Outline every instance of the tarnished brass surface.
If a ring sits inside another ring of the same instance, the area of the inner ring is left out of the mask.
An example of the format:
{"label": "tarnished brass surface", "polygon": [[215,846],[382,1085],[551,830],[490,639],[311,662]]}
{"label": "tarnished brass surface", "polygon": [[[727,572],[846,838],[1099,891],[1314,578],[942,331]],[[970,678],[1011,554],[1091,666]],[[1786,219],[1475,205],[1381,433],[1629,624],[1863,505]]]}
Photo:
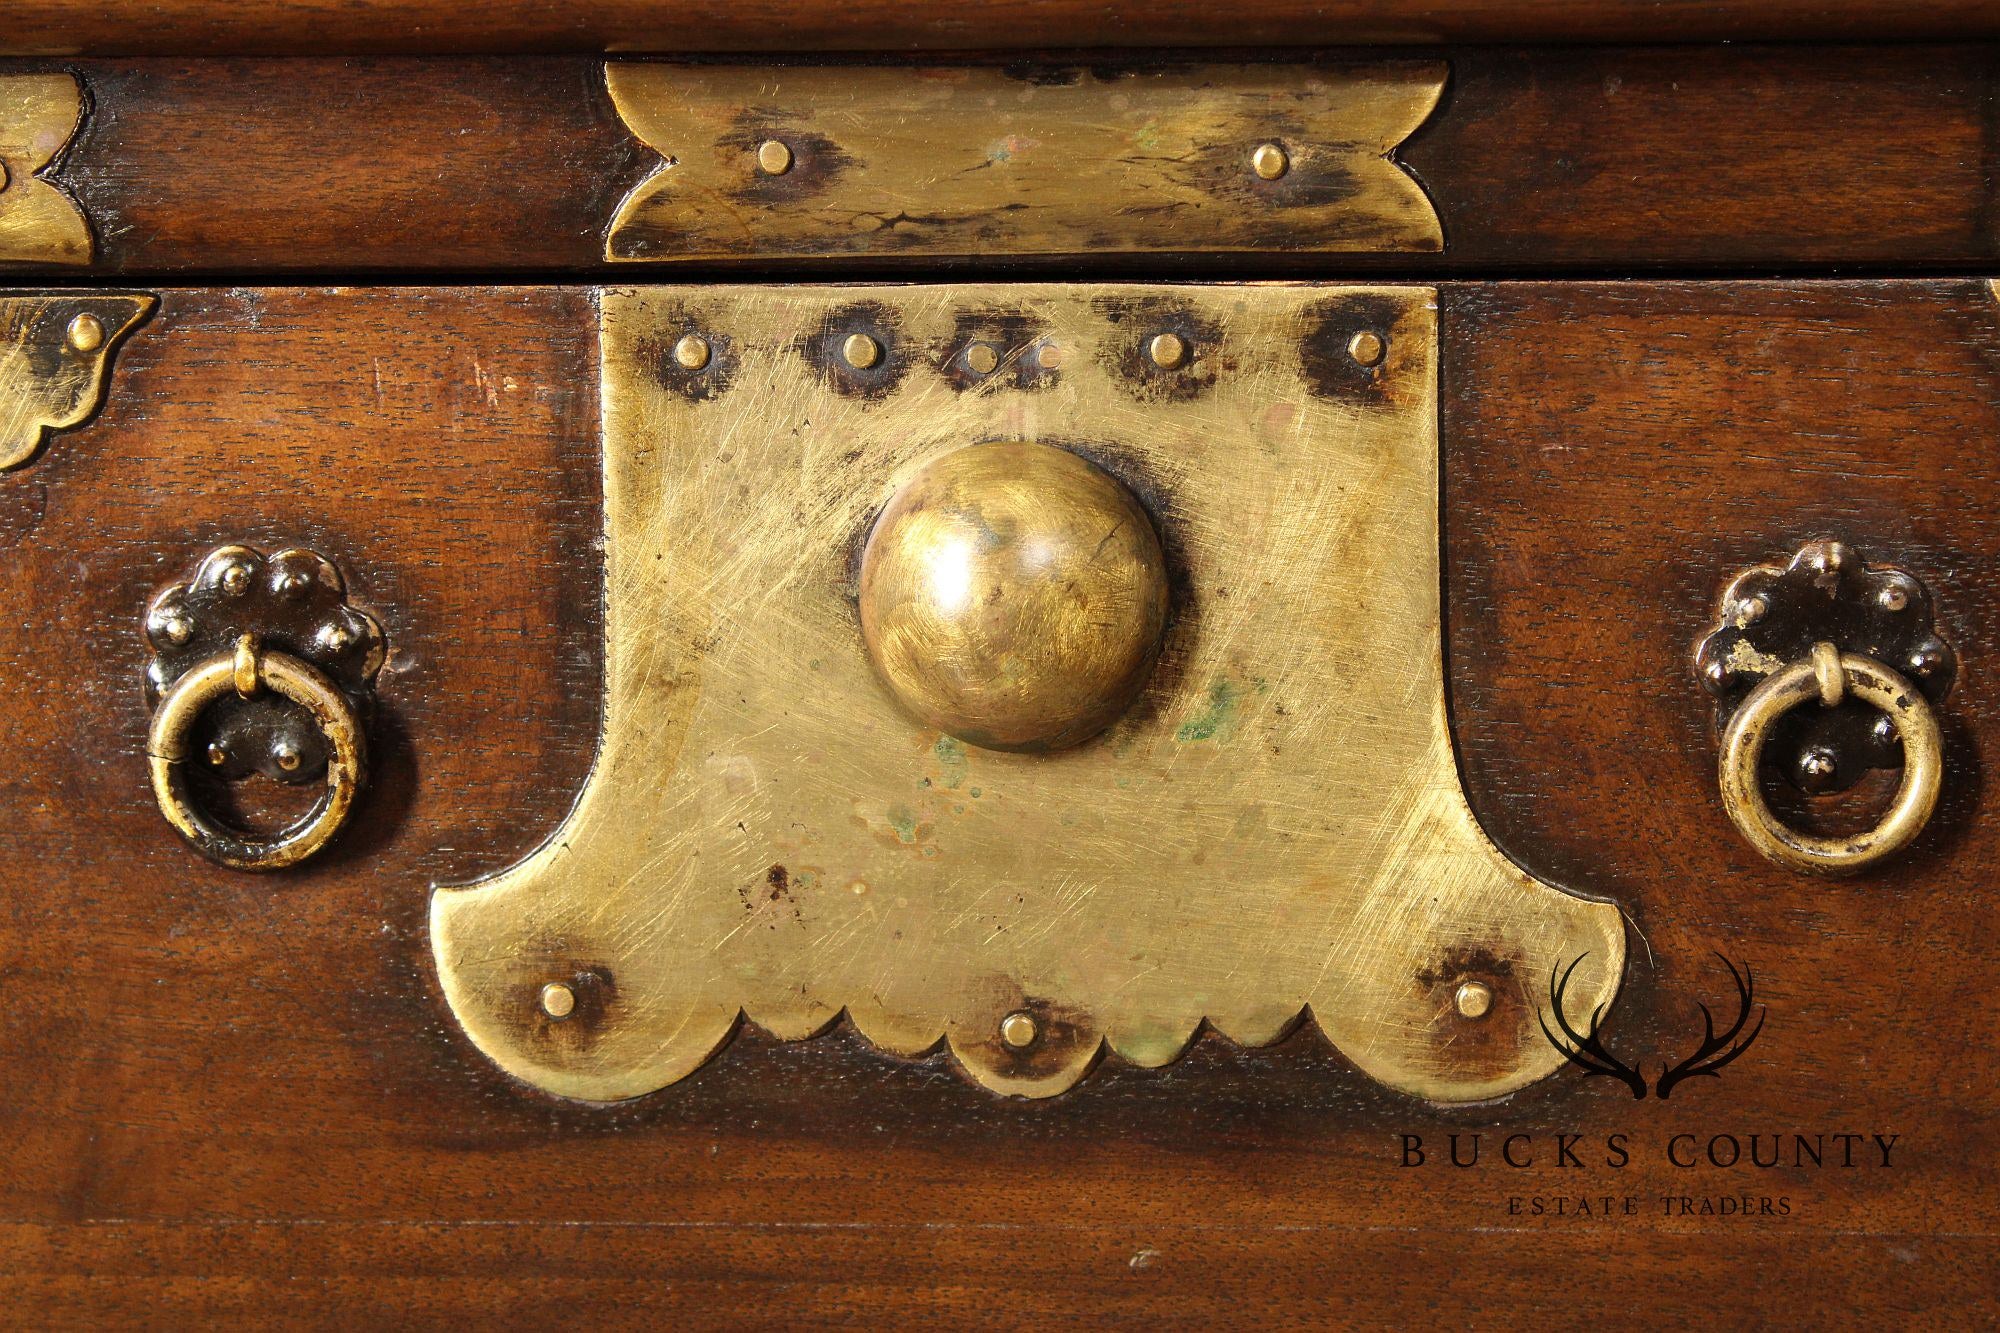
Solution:
{"label": "tarnished brass surface", "polygon": [[[636,1096],[690,1074],[722,1044],[741,1015],[784,1038],[806,1038],[845,1014],[869,1041],[906,1055],[946,1042],[973,1079],[998,1092],[1047,1096],[1073,1085],[1105,1048],[1144,1066],[1172,1061],[1204,1020],[1242,1044],[1273,1042],[1306,1011],[1359,1067],[1392,1086],[1442,1101],[1494,1097],[1551,1072],[1563,1059],[1540,1033],[1537,1000],[1553,968],[1581,959],[1564,1002],[1579,1027],[1614,997],[1625,954],[1618,911],[1535,882],[1496,853],[1465,808],[1447,734],[1441,660],[1435,299],[1429,288],[1284,284],[1243,286],[710,287],[606,290],[602,297],[607,674],[600,753],[576,805],[550,841],[513,870],[432,896],[431,937],[444,995],[472,1040],[511,1074],[555,1094],[600,1101]],[[858,551],[883,505],[940,457],[994,441],[1057,446],[1091,459],[1142,499],[1162,539],[1173,587],[1164,650],[1135,702],[1098,738],[1050,755],[977,750],[910,719],[876,676],[857,619]],[[855,331],[882,342],[880,363],[858,371],[838,351]],[[1170,371],[1145,354],[1163,330],[1184,338],[1191,355]],[[671,349],[695,332],[714,350],[700,371],[683,368]],[[975,376],[962,355],[976,341],[1001,348],[1000,371]],[[1348,349],[1363,328],[1383,340],[1380,363],[1362,367]],[[553,982],[574,996],[560,1021],[541,1000]],[[1469,981],[1491,992],[1479,1006],[1460,999]]]}
{"label": "tarnished brass surface", "polygon": [[83,424],[102,403],[110,358],[120,342],[155,307],[153,296],[127,293],[43,292],[0,294],[0,470],[17,467],[32,459],[47,433]]}
{"label": "tarnished brass surface", "polygon": [[[266,871],[298,864],[325,846],[345,823],[366,775],[364,738],[359,719],[346,696],[313,667],[285,653],[264,651],[250,635],[236,652],[210,657],[175,680],[162,698],[150,725],[147,744],[148,766],[157,803],[168,823],[205,857],[236,869]],[[204,711],[220,700],[242,692],[248,698],[267,688],[305,710],[328,744],[324,794],[304,818],[272,838],[259,837],[228,828],[203,811],[189,793],[186,769],[196,758],[186,745]]]}
{"label": "tarnished brass surface", "polygon": [[667,162],[623,199],[607,232],[606,256],[616,261],[860,255],[1044,255],[1167,252],[1432,252],[1444,247],[1440,222],[1424,191],[1393,159],[1394,150],[1431,114],[1448,75],[1442,63],[1191,66],[1030,78],[996,68],[742,67],[613,62],[606,68],[610,94],[627,127]]}
{"label": "tarnished brass surface", "polygon": [[[1817,644],[1810,659],[1792,663],[1768,675],[1750,694],[1732,717],[1724,734],[1719,776],[1723,805],[1733,822],[1760,855],[1792,869],[1821,874],[1855,874],[1896,854],[1918,835],[1934,812],[1942,783],[1942,735],[1932,708],[1914,684],[1876,660]],[[1761,789],[1761,760],[1772,729],[1789,711],[1807,705],[1835,707],[1847,693],[1857,696],[1894,721],[1902,750],[1903,776],[1891,807],[1873,829],[1856,835],[1835,837],[1809,834],[1787,826],[1770,808]]]}
{"label": "tarnished brass surface", "polygon": [[[342,828],[367,777],[364,724],[387,652],[382,630],[372,616],[347,602],[345,580],[336,566],[310,549],[288,548],[267,557],[251,547],[231,544],[209,551],[188,579],[160,590],[148,607],[143,631],[153,651],[146,670],[146,692],[156,705],[149,727],[148,758],[155,795],[163,816],[200,854],[237,869],[271,871],[299,863],[325,846]],[[236,780],[258,773],[281,782],[322,784],[318,803],[290,827],[268,837],[229,827],[205,812],[190,787],[188,769],[195,764],[218,779]]]}
{"label": "tarnished brass surface", "polygon": [[[1815,645],[1872,659],[1908,679],[1933,707],[1943,705],[1958,675],[1958,654],[1941,632],[1935,599],[1920,576],[1892,565],[1871,565],[1855,547],[1837,540],[1817,539],[1804,542],[1786,562],[1752,566],[1734,575],[1722,597],[1714,624],[1696,647],[1695,670],[1704,687],[1716,698],[1719,733],[1761,680],[1813,655]],[[1873,706],[1857,698],[1781,715],[1765,739],[1763,763],[1803,792],[1816,795],[1851,787],[1871,770],[1900,768],[1905,763],[1900,735]]]}
{"label": "tarnished brass surface", "polygon": [[66,194],[39,174],[55,160],[80,126],[85,105],[77,79],[66,73],[0,74],[0,262],[88,265],[93,253],[92,236],[82,212]]}
{"label": "tarnished brass surface", "polygon": [[1059,749],[1094,736],[1126,708],[1150,673],[1166,622],[1169,583],[1164,554],[1149,517],[1122,483],[1078,455],[1051,445],[1013,442],[969,446],[934,459],[892,497],[870,534],[860,570],[859,615],[864,641],[891,692],[925,724],[978,746],[1008,750]]}

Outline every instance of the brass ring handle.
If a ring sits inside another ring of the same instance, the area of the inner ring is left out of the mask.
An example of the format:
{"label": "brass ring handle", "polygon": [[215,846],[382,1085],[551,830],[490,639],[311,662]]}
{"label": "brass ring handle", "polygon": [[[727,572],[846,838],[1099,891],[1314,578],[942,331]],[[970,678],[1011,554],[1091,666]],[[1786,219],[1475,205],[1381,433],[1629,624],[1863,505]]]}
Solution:
{"label": "brass ring handle", "polygon": [[[235,869],[264,871],[295,865],[321,849],[345,824],[365,776],[365,741],[358,714],[347,696],[314,667],[286,653],[261,650],[254,636],[244,635],[233,653],[219,653],[200,662],[176,679],[162,696],[149,727],[147,750],[154,793],[163,816],[204,856]],[[247,696],[267,687],[306,710],[329,744],[326,790],[310,812],[282,833],[265,839],[227,828],[204,813],[190,798],[185,771],[194,724],[208,706],[233,693]]]}
{"label": "brass ring handle", "polygon": [[[1770,860],[1798,871],[1834,875],[1855,873],[1900,851],[1918,835],[1935,810],[1942,779],[1942,739],[1936,716],[1922,692],[1902,676],[1875,659],[1817,644],[1810,658],[1787,665],[1766,678],[1748,694],[1724,731],[1719,777],[1724,807],[1749,843]],[[1903,776],[1890,810],[1872,830],[1848,838],[1807,835],[1788,826],[1769,809],[1759,781],[1762,751],[1774,725],[1788,712],[1807,703],[1836,704],[1850,692],[1893,719],[1903,741]]]}

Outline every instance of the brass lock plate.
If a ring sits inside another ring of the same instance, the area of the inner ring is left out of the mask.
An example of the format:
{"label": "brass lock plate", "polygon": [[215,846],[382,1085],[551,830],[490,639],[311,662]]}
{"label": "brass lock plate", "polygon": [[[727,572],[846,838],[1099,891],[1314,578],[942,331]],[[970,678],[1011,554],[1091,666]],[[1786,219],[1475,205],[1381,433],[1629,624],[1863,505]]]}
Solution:
{"label": "brass lock plate", "polygon": [[[783,1038],[808,1038],[844,1014],[875,1045],[913,1056],[946,1041],[969,1076],[994,1091],[1039,1097],[1070,1088],[1105,1050],[1144,1066],[1173,1061],[1205,1020],[1237,1043],[1269,1044],[1309,1015],[1365,1073],[1440,1101],[1491,1098],[1553,1071],[1563,1058],[1541,1032],[1551,974],[1577,964],[1561,1003],[1578,1029],[1609,1005],[1624,963],[1619,912],[1534,881],[1487,843],[1463,802],[1447,729],[1440,653],[1436,294],[1423,286],[1255,285],[690,286],[601,293],[607,668],[600,754],[575,808],[543,849],[492,880],[434,893],[431,935],[445,995],[473,1042],[517,1078],[564,1097],[614,1101],[659,1089],[701,1066],[744,1017]],[[870,656],[860,625],[860,553],[890,497],[938,459],[991,444],[1057,446],[1118,479],[1156,524],[1170,578],[1164,646],[1134,701],[1097,737],[1058,751],[1025,754],[970,745],[905,713]]]}

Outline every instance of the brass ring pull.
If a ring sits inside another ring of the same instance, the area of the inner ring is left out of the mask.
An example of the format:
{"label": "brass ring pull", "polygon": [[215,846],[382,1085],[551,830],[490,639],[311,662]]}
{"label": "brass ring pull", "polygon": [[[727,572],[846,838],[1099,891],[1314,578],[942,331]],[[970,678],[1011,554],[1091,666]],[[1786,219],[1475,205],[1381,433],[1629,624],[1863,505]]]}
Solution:
{"label": "brass ring pull", "polygon": [[[1749,843],[1770,860],[1795,870],[1834,875],[1857,872],[1890,856],[1910,844],[1935,810],[1942,779],[1942,739],[1936,716],[1922,692],[1903,677],[1875,659],[1817,643],[1811,655],[1771,674],[1749,693],[1724,730],[1719,782],[1725,809]],[[1902,780],[1889,811],[1872,830],[1850,837],[1825,837],[1801,833],[1782,822],[1767,806],[1758,776],[1762,753],[1773,726],[1788,712],[1811,701],[1832,706],[1851,693],[1892,718],[1902,739],[1904,764]]]}
{"label": "brass ring pull", "polygon": [[[318,670],[290,654],[262,650],[254,635],[243,635],[234,652],[214,654],[186,671],[163,693],[149,728],[147,750],[153,789],[163,816],[205,857],[239,870],[273,870],[296,864],[322,848],[345,824],[365,776],[365,743],[361,723],[349,698]],[[303,708],[328,741],[327,788],[312,810],[284,832],[261,839],[226,827],[209,817],[191,800],[185,771],[194,724],[207,707],[230,694],[249,696],[266,687]]]}

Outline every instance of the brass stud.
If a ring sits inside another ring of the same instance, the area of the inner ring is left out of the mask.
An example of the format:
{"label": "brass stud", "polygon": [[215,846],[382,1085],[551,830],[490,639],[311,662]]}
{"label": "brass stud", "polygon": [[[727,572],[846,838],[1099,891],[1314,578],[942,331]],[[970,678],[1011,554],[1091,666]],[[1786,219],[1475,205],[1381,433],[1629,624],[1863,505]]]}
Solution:
{"label": "brass stud", "polygon": [[219,583],[225,593],[232,597],[245,595],[250,585],[250,570],[246,565],[239,563],[231,563],[222,570],[219,577]]}
{"label": "brass stud", "polygon": [[289,571],[280,576],[276,584],[276,590],[280,596],[288,600],[300,600],[310,591],[314,581],[310,574],[300,571]]}
{"label": "brass stud", "polygon": [[1737,607],[1737,618],[1740,625],[1745,626],[1758,622],[1768,613],[1769,605],[1767,599],[1762,596],[1753,596],[1740,602]]}
{"label": "brass stud", "polygon": [[330,623],[320,628],[315,638],[316,644],[324,651],[337,654],[346,651],[355,642],[355,636],[346,626],[336,623]]}
{"label": "brass stud", "polygon": [[998,353],[994,347],[985,343],[974,343],[965,352],[965,362],[969,369],[980,375],[990,375],[997,368],[999,361]]}
{"label": "brass stud", "polygon": [[1285,175],[1289,168],[1289,160],[1285,150],[1275,143],[1265,143],[1254,149],[1251,160],[1253,168],[1259,177],[1265,180],[1275,180]]}
{"label": "brass stud", "polygon": [[1169,370],[1177,368],[1187,360],[1188,348],[1186,341],[1178,335],[1170,332],[1159,334],[1152,338],[1148,346],[1148,354],[1153,363],[1160,368]]}
{"label": "brass stud", "polygon": [[285,772],[296,772],[301,765],[303,756],[296,746],[288,741],[279,741],[273,748],[273,756],[278,767]]}
{"label": "brass stud", "polygon": [[699,335],[689,334],[679,339],[673,350],[674,361],[684,370],[699,371],[708,365],[712,355],[709,343]]}
{"label": "brass stud", "polygon": [[1040,368],[1046,371],[1054,371],[1060,369],[1064,361],[1065,354],[1064,349],[1060,344],[1053,342],[1046,342],[1039,345],[1037,352],[1037,360]]}
{"label": "brass stud", "polygon": [[1484,1018],[1492,1009],[1494,997],[1492,988],[1482,981],[1466,981],[1458,987],[1455,997],[1456,1008],[1463,1017],[1474,1020]]}
{"label": "brass stud", "polygon": [[192,636],[194,627],[190,618],[180,614],[170,614],[159,621],[159,632],[169,643],[177,646],[186,644]]}
{"label": "brass stud", "polygon": [[540,992],[540,1006],[547,1016],[556,1020],[566,1019],[574,1010],[576,999],[573,989],[567,984],[560,982],[552,982],[545,985]]}
{"label": "brass stud", "polygon": [[842,346],[842,355],[847,364],[856,369],[869,369],[880,361],[882,353],[881,344],[871,336],[855,332],[847,337]]}
{"label": "brass stud", "polygon": [[1905,610],[1909,604],[1909,594],[1907,589],[1901,585],[1891,584],[1883,589],[1878,596],[1878,603],[1883,609],[1893,613]]}
{"label": "brass stud", "polygon": [[105,329],[102,321],[92,314],[77,314],[68,324],[66,336],[70,346],[77,351],[86,353],[94,351],[103,345],[105,338]]}
{"label": "brass stud", "polygon": [[1017,1011],[1006,1016],[1000,1024],[1000,1033],[1002,1040],[1008,1047],[1018,1050],[1024,1049],[1034,1044],[1039,1035],[1039,1028],[1034,1016],[1024,1011]]}
{"label": "brass stud", "polygon": [[1804,753],[1799,765],[1802,776],[1812,782],[1823,782],[1831,780],[1835,775],[1837,768],[1837,762],[1833,752],[1823,747],[1816,747]]}
{"label": "brass stud", "polygon": [[793,153],[787,145],[777,139],[769,139],[762,142],[758,147],[756,156],[759,168],[768,175],[777,176],[787,173],[794,163]]}
{"label": "brass stud", "polygon": [[1354,334],[1348,343],[1348,351],[1353,360],[1363,367],[1374,367],[1382,362],[1386,354],[1386,342],[1381,335],[1371,330],[1363,330]]}
{"label": "brass stud", "polygon": [[211,766],[220,767],[227,763],[228,755],[226,748],[219,742],[210,742],[206,748],[206,756]]}

